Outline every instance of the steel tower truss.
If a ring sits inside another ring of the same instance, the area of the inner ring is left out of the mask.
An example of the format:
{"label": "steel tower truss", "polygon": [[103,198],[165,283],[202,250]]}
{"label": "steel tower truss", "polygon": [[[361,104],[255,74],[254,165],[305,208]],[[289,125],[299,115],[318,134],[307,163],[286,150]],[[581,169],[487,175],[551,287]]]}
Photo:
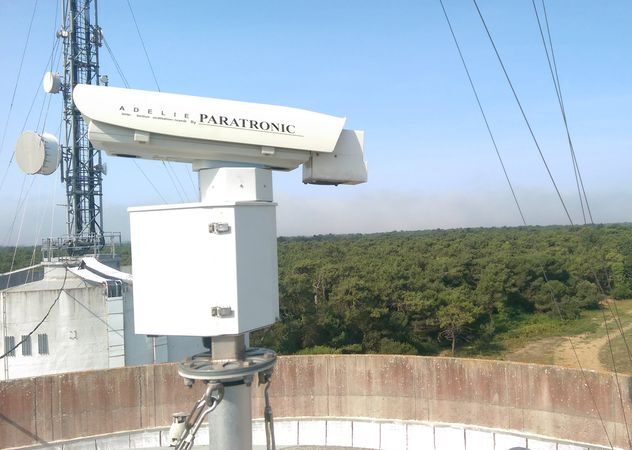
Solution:
{"label": "steel tower truss", "polygon": [[87,136],[87,125],[73,102],[73,89],[76,84],[99,84],[99,48],[102,44],[102,32],[98,25],[97,0],[62,0],[63,16],[62,28],[58,36],[63,39],[64,59],[63,108],[63,119],[65,127],[65,137],[61,144],[62,150],[61,177],[66,186],[67,206],[67,222],[68,238],[65,244],[73,254],[87,253],[103,247],[104,241],[102,207],[102,183],[103,169],[101,152],[93,147]]}

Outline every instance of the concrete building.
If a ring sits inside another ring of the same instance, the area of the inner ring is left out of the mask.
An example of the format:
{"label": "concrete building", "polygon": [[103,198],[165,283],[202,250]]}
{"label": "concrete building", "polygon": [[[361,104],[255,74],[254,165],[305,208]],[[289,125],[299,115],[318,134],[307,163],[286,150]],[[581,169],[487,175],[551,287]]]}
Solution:
{"label": "concrete building", "polygon": [[[0,305],[2,326],[0,344],[0,354],[10,353],[2,361],[1,380],[78,371],[106,369],[132,365],[181,360],[187,356],[204,350],[200,339],[192,337],[175,337],[135,335],[134,330],[132,276],[104,265],[89,256],[70,266],[65,263],[44,263],[37,271],[39,280],[13,286],[0,292]],[[30,280],[22,274],[18,279]]]}

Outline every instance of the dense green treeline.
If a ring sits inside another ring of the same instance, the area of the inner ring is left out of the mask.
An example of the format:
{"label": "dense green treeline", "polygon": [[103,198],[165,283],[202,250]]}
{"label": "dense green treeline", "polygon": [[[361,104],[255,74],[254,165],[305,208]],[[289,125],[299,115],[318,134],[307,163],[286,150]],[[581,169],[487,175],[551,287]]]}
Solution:
{"label": "dense green treeline", "polygon": [[41,253],[39,248],[29,247],[0,247],[0,274],[8,272],[12,269],[17,269],[30,266],[41,262]]}
{"label": "dense green treeline", "polygon": [[583,309],[597,308],[603,296],[628,297],[632,294],[632,227],[622,225],[589,227],[538,227],[414,232],[345,236],[319,236],[311,238],[280,238],[279,243],[279,272],[281,321],[272,327],[254,334],[253,344],[271,347],[282,353],[309,352],[375,352],[432,354],[465,341],[483,347],[497,335],[533,314],[547,314],[558,320],[571,320],[578,317]]}
{"label": "dense green treeline", "polygon": [[[372,352],[432,354],[445,350],[462,348],[464,343],[471,348],[483,349],[494,344],[495,337],[536,317],[547,317],[555,321],[573,321],[584,309],[598,308],[602,297],[627,298],[632,297],[632,225],[600,225],[589,227],[533,227],[387,233],[368,235],[324,236],[279,239],[279,282],[281,321],[270,328],[253,333],[250,343],[273,348],[283,354],[302,352]],[[39,252],[31,248],[17,248],[14,268],[27,266],[40,260]],[[0,273],[10,269],[14,248],[0,248]],[[123,265],[131,263],[128,244],[121,248]]]}

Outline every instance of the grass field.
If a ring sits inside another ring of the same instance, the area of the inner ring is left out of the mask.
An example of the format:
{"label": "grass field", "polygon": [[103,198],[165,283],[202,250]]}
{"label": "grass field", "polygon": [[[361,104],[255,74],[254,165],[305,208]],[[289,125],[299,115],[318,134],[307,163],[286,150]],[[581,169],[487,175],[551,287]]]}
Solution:
{"label": "grass field", "polygon": [[[585,369],[612,371],[616,365],[616,371],[632,373],[632,340],[632,300],[604,301],[602,309],[583,312],[578,320],[563,322],[552,316],[540,315],[532,316],[523,321],[517,321],[515,326],[498,334],[488,349],[479,349],[479,356],[531,363],[560,365],[568,367],[577,367],[581,366]],[[464,348],[464,356],[474,356],[478,349]],[[610,347],[615,356],[613,365]],[[622,337],[621,329],[626,339]]]}

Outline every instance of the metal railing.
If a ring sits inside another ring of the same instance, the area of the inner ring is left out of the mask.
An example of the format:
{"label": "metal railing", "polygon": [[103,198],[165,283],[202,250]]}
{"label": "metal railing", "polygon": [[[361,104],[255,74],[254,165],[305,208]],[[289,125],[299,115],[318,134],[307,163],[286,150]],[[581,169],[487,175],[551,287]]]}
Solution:
{"label": "metal railing", "polygon": [[78,256],[93,255],[109,255],[113,257],[117,256],[117,248],[121,247],[121,232],[111,232],[100,235],[81,236],[80,238],[73,236],[65,236],[53,238],[46,238],[42,240],[42,257],[43,261],[50,262],[56,260],[70,259]]}

